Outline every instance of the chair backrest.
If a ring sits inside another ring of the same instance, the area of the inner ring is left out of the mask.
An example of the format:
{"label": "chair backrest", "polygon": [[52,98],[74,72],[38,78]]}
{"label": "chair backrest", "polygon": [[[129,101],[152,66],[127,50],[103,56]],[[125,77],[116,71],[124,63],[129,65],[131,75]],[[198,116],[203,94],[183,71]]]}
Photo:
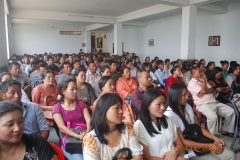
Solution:
{"label": "chair backrest", "polygon": [[58,160],[65,160],[65,158],[64,154],[61,149],[57,144],[50,142],[49,141],[50,144],[53,148],[57,154]]}

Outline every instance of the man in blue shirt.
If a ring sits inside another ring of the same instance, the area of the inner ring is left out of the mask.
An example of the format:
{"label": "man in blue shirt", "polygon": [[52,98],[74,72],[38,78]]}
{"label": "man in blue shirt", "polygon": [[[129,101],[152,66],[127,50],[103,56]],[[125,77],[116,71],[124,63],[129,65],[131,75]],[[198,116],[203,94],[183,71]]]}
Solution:
{"label": "man in blue shirt", "polygon": [[157,78],[158,83],[164,86],[165,86],[164,81],[166,79],[170,76],[169,75],[165,70],[164,72],[164,62],[162,60],[158,60],[157,63],[158,68],[154,73],[154,74]]}
{"label": "man in blue shirt", "polygon": [[30,102],[26,103],[22,103],[21,100],[22,93],[21,92],[21,85],[18,81],[14,80],[7,80],[1,84],[1,93],[2,91],[1,98],[4,100],[8,100],[16,103],[21,106],[22,106],[23,111],[24,123],[25,124],[24,133],[29,134],[35,135],[39,135],[46,139],[48,139],[49,133],[50,133],[49,129],[50,129],[48,124],[47,123],[42,110],[38,105],[38,104]]}

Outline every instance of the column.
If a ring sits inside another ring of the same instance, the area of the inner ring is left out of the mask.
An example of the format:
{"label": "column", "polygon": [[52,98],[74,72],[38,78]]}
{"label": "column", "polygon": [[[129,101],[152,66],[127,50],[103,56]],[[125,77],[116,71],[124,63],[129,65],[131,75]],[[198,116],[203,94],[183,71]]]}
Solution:
{"label": "column", "polygon": [[[7,45],[6,36],[5,21],[4,3],[4,1],[2,0],[0,0],[0,56],[1,54],[0,63],[0,67],[6,67],[8,62],[7,53]],[[1,72],[1,68],[0,70]]]}
{"label": "column", "polygon": [[84,34],[85,39],[84,37],[84,42],[86,45],[84,49],[83,49],[85,53],[91,53],[91,31],[85,31]]}
{"label": "column", "polygon": [[193,5],[189,5],[191,6],[183,7],[182,10],[182,19],[181,38],[181,59],[187,60],[188,59],[195,59],[195,54],[196,36],[196,28],[197,10],[197,6]]}
{"label": "column", "polygon": [[114,25],[114,54],[122,55],[122,24],[120,23],[118,23]]}

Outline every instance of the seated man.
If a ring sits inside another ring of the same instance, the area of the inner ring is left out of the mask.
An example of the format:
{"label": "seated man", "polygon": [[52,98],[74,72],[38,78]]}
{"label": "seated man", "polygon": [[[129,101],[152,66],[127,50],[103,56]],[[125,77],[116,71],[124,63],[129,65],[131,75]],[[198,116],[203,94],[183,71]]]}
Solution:
{"label": "seated man", "polygon": [[149,72],[145,71],[140,71],[142,72],[138,72],[137,76],[139,84],[139,87],[133,91],[132,96],[131,94],[131,99],[133,110],[134,111],[136,115],[136,119],[138,119],[140,115],[141,106],[141,102],[144,92],[148,89],[151,84],[151,78]]}
{"label": "seated man", "polygon": [[158,83],[164,86],[163,81],[163,80],[168,78],[169,76],[168,72],[164,71],[164,62],[161,60],[160,59],[157,63],[158,68],[154,73],[157,78]]}
{"label": "seated man", "polygon": [[111,72],[111,76],[114,81],[114,83],[115,85],[117,81],[121,75],[118,73],[117,72],[117,62],[115,61],[111,61],[110,64]]}
{"label": "seated man", "polygon": [[69,78],[73,78],[73,75],[71,74],[72,68],[70,62],[64,62],[62,65],[62,71],[63,73],[58,76],[58,84],[65,79]]}
{"label": "seated man", "polygon": [[86,78],[85,82],[86,82],[92,85],[94,84],[94,81],[102,77],[101,76],[100,74],[96,72],[96,65],[92,62],[91,61],[88,65],[88,69],[86,73]]}
{"label": "seated man", "polygon": [[215,131],[217,123],[218,117],[217,115],[220,115],[221,117],[225,117],[224,126],[223,124],[222,134],[225,135],[229,136],[233,136],[235,121],[235,115],[234,110],[230,107],[215,100],[215,98],[213,94],[214,90],[211,86],[206,80],[202,78],[202,72],[199,67],[193,67],[191,70],[192,78],[189,83],[187,88],[191,93],[193,98],[196,105],[196,109],[200,111],[204,115],[207,117],[207,124],[209,131],[213,134],[215,134]]}
{"label": "seated man", "polygon": [[24,129],[24,133],[28,134],[37,135],[41,135],[43,138],[48,139],[49,133],[49,126],[46,122],[42,109],[35,103],[30,102],[26,103],[22,103],[21,100],[22,95],[21,90],[21,85],[18,81],[14,80],[7,80],[1,84],[1,93],[2,91],[1,98],[4,100],[9,100],[16,103],[21,106],[22,106],[24,119],[25,128]]}
{"label": "seated man", "polygon": [[42,65],[38,66],[37,72],[38,70],[38,75],[36,75],[36,76],[32,78],[32,82],[31,83],[32,89],[39,85],[43,83],[42,75],[43,73],[47,68],[45,64],[40,64]]}
{"label": "seated man", "polygon": [[57,72],[60,72],[60,68],[59,70],[58,65],[57,67],[54,63],[54,58],[50,56],[48,58],[48,64],[47,69]]}
{"label": "seated man", "polygon": [[8,68],[10,75],[11,73],[12,79],[19,81],[21,85],[21,89],[22,88],[25,90],[29,89],[31,85],[30,86],[31,82],[30,79],[26,77],[20,75],[20,64],[16,62],[11,62],[13,63],[9,63]]}

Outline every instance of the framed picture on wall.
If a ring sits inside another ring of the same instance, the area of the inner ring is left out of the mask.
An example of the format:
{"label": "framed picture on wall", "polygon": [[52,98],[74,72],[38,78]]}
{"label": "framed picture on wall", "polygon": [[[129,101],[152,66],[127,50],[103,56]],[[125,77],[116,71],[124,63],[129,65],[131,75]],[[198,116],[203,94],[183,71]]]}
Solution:
{"label": "framed picture on wall", "polygon": [[97,37],[97,48],[103,48],[103,37],[99,37],[98,39]]}
{"label": "framed picture on wall", "polygon": [[148,42],[148,46],[150,47],[154,46],[154,39],[149,39]]}
{"label": "framed picture on wall", "polygon": [[209,46],[220,46],[220,36],[209,36],[208,45]]}

